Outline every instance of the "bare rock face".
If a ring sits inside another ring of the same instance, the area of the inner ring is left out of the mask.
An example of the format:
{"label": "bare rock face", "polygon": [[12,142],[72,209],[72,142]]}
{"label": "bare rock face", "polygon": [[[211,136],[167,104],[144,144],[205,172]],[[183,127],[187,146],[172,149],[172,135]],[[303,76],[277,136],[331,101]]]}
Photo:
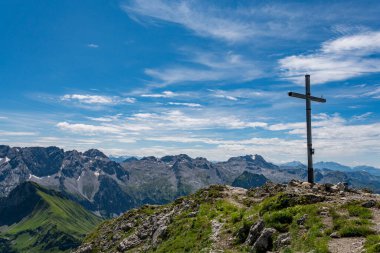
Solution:
{"label": "bare rock face", "polygon": [[260,236],[265,226],[264,221],[262,220],[260,220],[255,223],[255,224],[251,226],[248,236],[245,242],[245,243],[249,245],[253,245]]}
{"label": "bare rock face", "polygon": [[74,252],[77,253],[91,253],[93,249],[93,248],[91,244],[84,244],[86,245],[82,245],[77,251]]}
{"label": "bare rock face", "polygon": [[275,229],[271,228],[265,228],[262,232],[260,236],[253,245],[252,247],[252,251],[255,253],[264,253],[272,249],[273,245],[273,241],[272,236],[276,231]]}
{"label": "bare rock face", "polygon": [[118,247],[118,250],[122,252],[126,251],[140,244],[142,242],[136,234],[134,234],[130,236],[121,241],[121,242]]}
{"label": "bare rock face", "polygon": [[274,243],[275,248],[278,249],[291,244],[291,237],[290,233],[282,233],[284,234],[280,234],[277,239]]}
{"label": "bare rock face", "polygon": [[304,214],[301,218],[297,220],[297,224],[300,225],[304,225],[307,219],[308,219],[308,215],[306,214]]}
{"label": "bare rock face", "polygon": [[362,206],[366,208],[371,208],[376,206],[377,204],[377,202],[373,200],[369,200],[369,201],[363,203]]}

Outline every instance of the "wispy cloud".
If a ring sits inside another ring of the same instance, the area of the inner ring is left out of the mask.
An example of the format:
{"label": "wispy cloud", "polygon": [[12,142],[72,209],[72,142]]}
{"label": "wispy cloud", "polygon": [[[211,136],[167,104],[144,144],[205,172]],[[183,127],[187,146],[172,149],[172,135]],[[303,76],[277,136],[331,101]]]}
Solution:
{"label": "wispy cloud", "polygon": [[34,132],[30,132],[16,131],[1,131],[0,129],[0,136],[34,136],[38,134],[39,133]]}
{"label": "wispy cloud", "polygon": [[202,107],[202,105],[197,103],[193,103],[177,102],[170,102],[167,104],[172,105],[180,106],[195,107]]}
{"label": "wispy cloud", "polygon": [[380,52],[380,31],[352,35],[344,36],[340,38],[324,42],[321,47],[317,52],[310,54],[289,56],[280,60],[279,63],[283,76],[284,77],[297,83],[302,83],[302,76],[307,73],[312,74],[313,78],[313,83],[318,84],[334,81],[340,81],[367,74],[380,72],[380,59],[372,57]]}
{"label": "wispy cloud", "polygon": [[368,119],[368,117],[369,117],[374,113],[370,112],[366,112],[366,113],[358,115],[354,115],[352,118],[355,120],[356,120],[360,121]]}
{"label": "wispy cloud", "polygon": [[123,103],[135,103],[137,99],[131,97],[123,98],[116,96],[107,96],[99,95],[79,94],[67,94],[63,96],[62,95],[61,100],[64,101],[75,102],[83,104],[88,104],[88,105],[92,104],[99,105],[113,105]]}
{"label": "wispy cloud", "polygon": [[145,73],[161,82],[163,86],[176,83],[211,81],[216,81],[223,82],[228,81],[243,82],[252,80],[262,76],[263,72],[256,62],[246,59],[241,55],[230,52],[225,53],[225,52],[214,53],[192,50],[187,50],[186,52],[189,62],[197,66],[176,65],[154,69],[146,69]]}
{"label": "wispy cloud", "polygon": [[121,131],[120,127],[113,126],[93,125],[89,124],[75,123],[74,124],[66,122],[59,122],[56,126],[62,130],[69,131],[75,133],[79,133],[85,135],[103,134],[106,133],[110,134],[120,133]]}
{"label": "wispy cloud", "polygon": [[219,94],[215,94],[214,97],[227,99],[228,100],[236,101],[239,99],[237,98],[229,95]]}
{"label": "wispy cloud", "polygon": [[141,97],[159,98],[169,98],[174,97],[179,95],[171,91],[163,91],[162,93],[146,94],[142,94]]}
{"label": "wispy cloud", "polygon": [[86,47],[93,48],[99,48],[99,45],[98,44],[90,43],[86,45],[88,46]]}
{"label": "wispy cloud", "polygon": [[183,26],[201,36],[213,37],[218,39],[222,39],[228,41],[240,41],[245,40],[254,34],[255,30],[251,25],[237,19],[236,17],[225,15],[226,13],[211,7],[207,11],[198,1],[198,5],[193,3],[192,1],[177,1],[173,2],[165,1],[152,1],[134,0],[122,5],[122,9],[132,18],[136,20],[141,19],[155,19],[178,24]]}

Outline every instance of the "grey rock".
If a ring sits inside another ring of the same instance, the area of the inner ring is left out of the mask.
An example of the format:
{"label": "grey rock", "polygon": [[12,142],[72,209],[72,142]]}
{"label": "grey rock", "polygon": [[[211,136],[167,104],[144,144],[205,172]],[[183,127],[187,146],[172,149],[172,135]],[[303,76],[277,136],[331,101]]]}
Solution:
{"label": "grey rock", "polygon": [[273,241],[272,237],[276,230],[272,228],[265,228],[262,232],[260,236],[253,245],[252,247],[252,251],[256,253],[264,253],[272,249],[273,245]]}
{"label": "grey rock", "polygon": [[305,213],[302,217],[297,220],[297,224],[300,225],[304,225],[308,217],[307,213],[306,215]]}
{"label": "grey rock", "polygon": [[123,252],[130,249],[135,247],[141,243],[141,241],[137,235],[135,234],[134,234],[130,236],[121,241],[119,245],[118,246],[118,250],[122,252]]}
{"label": "grey rock", "polygon": [[371,200],[365,202],[361,205],[366,208],[370,208],[375,207],[377,203],[375,202],[377,201]]}
{"label": "grey rock", "polygon": [[275,248],[278,249],[282,248],[283,247],[291,244],[291,237],[290,233],[282,233],[284,234],[280,234],[276,240],[274,244]]}
{"label": "grey rock", "polygon": [[85,244],[81,246],[75,251],[73,252],[75,253],[88,253],[92,252],[93,248],[91,244]]}
{"label": "grey rock", "polygon": [[192,217],[196,217],[198,215],[198,211],[192,211],[194,212],[190,212],[187,217],[191,218]]}
{"label": "grey rock", "polygon": [[120,227],[120,229],[126,232],[127,232],[135,226],[130,222],[127,223],[123,223]]}
{"label": "grey rock", "polygon": [[333,238],[340,238],[341,237],[338,232],[332,232],[334,233],[330,234],[330,237]]}
{"label": "grey rock", "polygon": [[157,246],[160,241],[167,236],[167,228],[169,228],[165,225],[161,226],[159,226],[157,230],[154,233],[152,237],[152,242],[153,246]]}
{"label": "grey rock", "polygon": [[151,231],[147,229],[142,229],[138,231],[137,234],[138,238],[142,240],[143,240],[149,237],[151,233]]}
{"label": "grey rock", "polygon": [[265,224],[263,220],[259,220],[253,225],[251,227],[249,231],[249,233],[245,242],[245,244],[251,245],[255,243],[260,236],[265,226]]}

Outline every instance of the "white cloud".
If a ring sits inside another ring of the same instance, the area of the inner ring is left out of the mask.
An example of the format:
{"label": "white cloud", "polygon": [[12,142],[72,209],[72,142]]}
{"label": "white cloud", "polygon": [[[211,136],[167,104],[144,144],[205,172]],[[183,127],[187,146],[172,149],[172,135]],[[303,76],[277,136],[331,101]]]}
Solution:
{"label": "white cloud", "polygon": [[122,8],[132,19],[139,20],[136,18],[147,18],[166,21],[178,24],[183,26],[201,36],[211,37],[233,42],[245,40],[250,37],[256,32],[253,26],[243,21],[239,21],[236,17],[226,15],[226,12],[219,12],[215,9],[204,9],[196,8],[202,6],[193,4],[191,1],[178,1],[174,2],[162,1],[151,1],[135,0],[121,6]]}
{"label": "white cloud", "polygon": [[372,73],[376,73],[380,72],[380,59],[372,56],[376,54],[380,53],[380,32],[369,32],[361,34],[351,35],[346,36],[333,40],[328,41],[322,44],[321,48],[316,53],[305,55],[292,55],[278,61],[284,78],[294,81],[296,83],[303,83],[303,76],[306,74],[312,74],[312,83],[319,84],[334,81],[340,81]]}
{"label": "white cloud", "polygon": [[259,68],[257,63],[246,59],[241,55],[230,52],[211,53],[199,51],[193,49],[191,50],[184,50],[189,57],[188,61],[196,65],[196,66],[189,67],[181,65],[176,65],[155,69],[146,69],[145,73],[150,76],[161,81],[163,86],[170,84],[188,82],[213,81],[217,81],[221,82],[226,81],[244,82],[252,80],[262,76],[262,70]]}
{"label": "white cloud", "polygon": [[193,107],[201,107],[203,106],[197,103],[191,103],[175,102],[170,102],[167,104],[172,105],[182,106]]}
{"label": "white cloud", "polygon": [[216,128],[233,129],[240,129],[249,128],[264,127],[268,125],[264,122],[257,122],[243,121],[238,118],[234,116],[216,115],[188,115],[183,112],[179,110],[171,110],[159,114],[151,113],[143,113],[135,114],[131,117],[129,119],[133,121],[145,123],[143,124],[149,126],[153,129],[180,130],[191,130],[212,129]]}
{"label": "white cloud", "polygon": [[104,122],[110,122],[118,120],[122,115],[123,114],[117,114],[112,116],[98,117],[86,117],[89,119],[93,121]]}
{"label": "white cloud", "polygon": [[322,48],[323,53],[329,53],[342,54],[344,55],[349,54],[362,55],[366,55],[378,52],[380,52],[380,32],[365,32],[365,33],[353,35],[346,36],[333,40],[323,43]]}
{"label": "white cloud", "polygon": [[137,101],[135,100],[137,99],[133,98],[128,97],[128,98],[121,99],[121,101],[129,103],[134,103]]}
{"label": "white cloud", "polygon": [[99,45],[93,43],[89,43],[88,45],[87,43],[87,47],[92,48],[99,48]]}
{"label": "white cloud", "polygon": [[352,118],[355,120],[360,120],[358,121],[363,120],[364,120],[366,119],[374,113],[371,112],[366,112],[366,113],[359,115],[354,115]]}
{"label": "white cloud", "polygon": [[239,100],[235,97],[227,95],[219,94],[215,94],[214,96],[218,98],[223,98],[229,100],[236,101]]}
{"label": "white cloud", "polygon": [[15,131],[1,131],[0,129],[0,136],[34,136],[38,134],[35,132],[31,132]]}
{"label": "white cloud", "polygon": [[141,97],[145,97],[158,98],[169,98],[177,96],[177,94],[171,91],[163,91],[162,93],[150,94],[142,94]]}
{"label": "white cloud", "polygon": [[126,97],[128,98],[123,98],[116,96],[107,96],[99,95],[79,94],[67,94],[63,96],[62,95],[61,100],[64,101],[77,102],[83,104],[107,105],[113,105],[123,103],[135,103],[137,99]]}
{"label": "white cloud", "polygon": [[121,133],[121,129],[119,127],[111,126],[97,125],[85,124],[77,123],[73,124],[66,122],[59,122],[56,126],[62,130],[69,131],[75,133],[86,135],[103,134],[114,134]]}

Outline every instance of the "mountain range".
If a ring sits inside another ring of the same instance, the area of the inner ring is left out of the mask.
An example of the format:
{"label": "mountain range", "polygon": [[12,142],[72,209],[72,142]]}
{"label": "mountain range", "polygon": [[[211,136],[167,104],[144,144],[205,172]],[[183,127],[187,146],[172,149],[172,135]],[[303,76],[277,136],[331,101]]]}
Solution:
{"label": "mountain range", "polygon": [[[192,158],[184,154],[158,158],[153,156],[140,158],[129,157],[122,162],[113,161],[100,151],[95,149],[91,149],[85,152],[71,151],[65,151],[57,147],[27,147],[23,148],[0,145],[0,197],[5,197],[20,184],[30,181],[49,189],[59,191],[68,198],[78,203],[90,211],[102,217],[111,217],[119,215],[127,210],[146,204],[161,204],[168,203],[181,196],[187,195],[207,186],[215,184],[221,184],[234,185],[247,188],[261,186],[268,180],[277,183],[287,182],[293,179],[306,180],[307,170],[303,164],[296,162],[280,165],[276,165],[266,161],[261,155],[250,155],[233,157],[223,162],[211,162],[204,158]],[[352,168],[335,163],[322,163],[315,163],[315,177],[317,182],[326,183],[345,182],[354,187],[367,188],[380,193],[380,177],[378,169],[364,166]]]}

